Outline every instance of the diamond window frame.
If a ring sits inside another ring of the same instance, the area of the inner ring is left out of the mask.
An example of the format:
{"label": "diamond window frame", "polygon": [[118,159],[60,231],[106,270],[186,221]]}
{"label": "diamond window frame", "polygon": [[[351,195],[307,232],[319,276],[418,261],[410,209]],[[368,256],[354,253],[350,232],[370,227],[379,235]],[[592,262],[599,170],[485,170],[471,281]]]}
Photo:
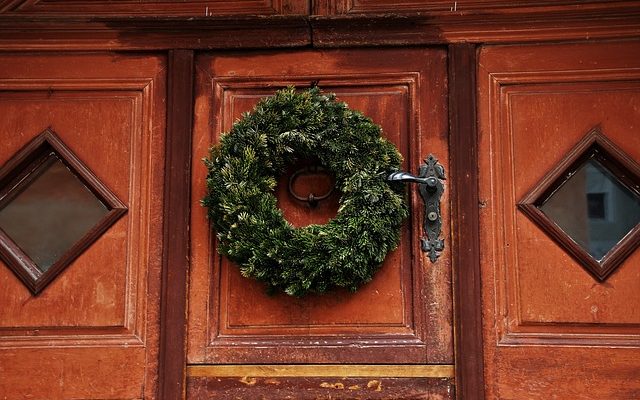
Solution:
{"label": "diamond window frame", "polygon": [[90,169],[76,157],[72,151],[65,145],[51,128],[47,128],[18,152],[0,168],[0,210],[22,191],[21,189],[37,178],[44,169],[43,165],[56,158],[65,164],[69,169],[106,207],[108,211],[85,235],[74,244],[56,261],[44,272],[40,270],[32,259],[0,227],[0,257],[12,271],[34,295],[38,294],[118,220],[128,211],[126,205],[102,183]]}
{"label": "diamond window frame", "polygon": [[543,212],[539,207],[549,198],[580,168],[587,162],[592,159],[598,162],[603,166],[630,191],[640,197],[640,166],[602,133],[600,127],[596,126],[566,155],[564,159],[527,193],[517,205],[520,210],[546,234],[563,248],[595,278],[603,283],[616,269],[640,244],[640,222],[599,261],[589,254],[581,245],[577,243]]}

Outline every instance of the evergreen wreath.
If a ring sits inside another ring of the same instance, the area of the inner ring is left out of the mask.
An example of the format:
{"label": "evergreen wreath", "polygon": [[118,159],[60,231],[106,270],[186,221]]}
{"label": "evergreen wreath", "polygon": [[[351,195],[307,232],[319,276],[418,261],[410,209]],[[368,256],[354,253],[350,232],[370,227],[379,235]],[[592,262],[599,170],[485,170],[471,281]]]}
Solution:
{"label": "evergreen wreath", "polygon": [[[311,292],[320,293],[335,287],[345,287],[352,291],[370,280],[383,261],[387,253],[398,246],[401,223],[408,213],[401,184],[389,183],[385,178],[400,167],[401,156],[393,144],[381,137],[381,128],[358,111],[350,110],[345,103],[336,101],[334,94],[324,94],[316,87],[299,92],[293,87],[288,87],[259,102],[252,112],[244,114],[222,138],[220,144],[211,148],[209,158],[204,160],[207,169],[207,194],[202,202],[217,233],[219,253],[226,256],[238,265],[243,276],[255,278],[266,283],[271,290],[282,290],[290,295],[301,296]],[[332,172],[341,195],[337,215],[326,224],[295,228],[285,219],[273,193],[279,176],[298,159],[317,158],[324,167]]]}

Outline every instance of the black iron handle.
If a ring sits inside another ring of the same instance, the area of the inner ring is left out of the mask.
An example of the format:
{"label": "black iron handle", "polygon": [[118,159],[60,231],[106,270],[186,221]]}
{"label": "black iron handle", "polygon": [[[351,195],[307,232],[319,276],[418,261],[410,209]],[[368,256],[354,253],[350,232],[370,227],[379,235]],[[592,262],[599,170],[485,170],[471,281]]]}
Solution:
{"label": "black iron handle", "polygon": [[431,262],[435,262],[444,248],[444,240],[440,238],[442,226],[442,221],[440,207],[440,200],[444,191],[444,185],[442,181],[446,179],[444,168],[431,153],[424,161],[426,161],[420,166],[418,177],[407,172],[401,171],[390,174],[387,179],[391,181],[399,181],[409,183],[417,183],[419,186],[419,191],[424,203],[425,211],[424,215],[423,228],[426,236],[421,238],[421,247],[423,251],[428,253]]}

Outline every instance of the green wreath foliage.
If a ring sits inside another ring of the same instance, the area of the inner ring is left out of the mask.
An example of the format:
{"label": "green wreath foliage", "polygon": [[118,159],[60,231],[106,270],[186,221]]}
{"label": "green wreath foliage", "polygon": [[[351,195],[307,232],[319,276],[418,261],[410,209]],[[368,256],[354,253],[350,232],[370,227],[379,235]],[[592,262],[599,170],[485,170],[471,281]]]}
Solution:
{"label": "green wreath foliage", "polygon": [[[237,264],[245,277],[252,277],[264,282],[273,290],[282,290],[290,295],[301,296],[310,292],[321,293],[335,287],[344,287],[353,291],[370,280],[383,261],[387,253],[398,246],[401,224],[408,214],[402,185],[390,184],[385,178],[400,167],[401,156],[395,146],[381,136],[381,128],[359,112],[349,109],[346,104],[336,100],[334,94],[324,94],[316,87],[299,92],[293,87],[288,87],[259,102],[252,112],[244,114],[222,138],[220,144],[211,148],[209,158],[203,161],[208,169],[207,194],[202,202],[208,209],[208,216],[217,233],[219,252]],[[326,224],[295,228],[285,219],[274,194],[278,178],[296,159],[315,158],[334,175],[337,188],[341,194],[337,215]]]}

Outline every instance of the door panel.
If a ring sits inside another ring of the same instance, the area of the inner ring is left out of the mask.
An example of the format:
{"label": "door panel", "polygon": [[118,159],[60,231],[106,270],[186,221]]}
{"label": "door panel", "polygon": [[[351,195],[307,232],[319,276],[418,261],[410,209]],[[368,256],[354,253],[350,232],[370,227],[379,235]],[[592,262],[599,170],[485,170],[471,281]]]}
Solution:
{"label": "door panel", "polygon": [[[220,321],[218,335],[228,337],[250,335],[288,334],[295,335],[333,335],[349,330],[355,334],[379,333],[391,331],[410,335],[415,333],[409,325],[411,317],[405,303],[410,300],[403,293],[403,287],[411,284],[410,272],[406,248],[403,244],[388,260],[398,268],[382,268],[378,279],[361,289],[361,297],[374,298],[388,306],[388,311],[382,314],[374,308],[366,309],[346,290],[336,295],[299,299],[283,294],[272,296],[265,295],[263,285],[256,281],[243,278],[235,266],[223,258],[220,274],[220,315],[213,318]],[[325,86],[329,90],[338,91],[342,100],[359,109],[368,109],[380,116],[388,104],[407,104],[407,87],[385,87],[381,85],[342,91],[336,86]],[[311,209],[288,194],[286,179],[281,179],[278,191],[279,206],[285,210],[285,215],[296,227],[316,223],[324,223],[337,213],[339,195],[334,193],[328,201],[320,203],[320,209]],[[232,84],[224,90],[222,108],[230,108],[222,131],[228,131],[233,121],[241,117],[242,112],[251,110],[259,99],[273,92],[258,87],[274,83],[270,81],[257,83],[256,88],[235,89]],[[406,109],[397,108],[391,117],[399,125],[389,138],[399,144],[399,133],[407,131]],[[226,110],[219,111],[223,116]],[[250,282],[250,288],[244,288]],[[303,193],[302,188],[295,188]]]}
{"label": "door panel", "polygon": [[3,381],[10,379],[12,385],[0,385],[0,398],[73,398],[130,399],[154,396],[157,370],[158,301],[161,248],[160,225],[163,193],[162,156],[164,128],[164,59],[155,56],[129,57],[96,54],[76,55],[31,55],[2,55],[0,78],[0,134],[3,144],[0,150],[0,165],[4,163],[39,134],[49,127],[60,139],[127,208],[127,213],[104,233],[37,295],[33,295],[4,263],[0,262],[0,371]]}
{"label": "door panel", "polygon": [[[205,363],[452,363],[450,260],[448,248],[435,264],[431,264],[419,249],[422,216],[421,201],[412,189],[410,197],[412,215],[403,228],[401,246],[391,253],[372,281],[355,294],[339,291],[324,295],[295,298],[280,294],[269,296],[258,282],[241,277],[236,267],[217,255],[204,210],[198,202],[204,195],[206,170],[200,160],[207,155],[207,151],[244,111],[248,111],[261,98],[284,86],[293,84],[304,87],[316,80],[326,92],[334,92],[351,107],[362,111],[383,127],[386,137],[396,144],[405,158],[403,169],[414,171],[425,156],[432,151],[448,169],[446,113],[446,67],[444,50],[373,50],[282,53],[246,55],[202,56],[197,61],[196,115],[194,133],[192,205],[192,264],[189,300],[189,339],[188,362],[192,364]],[[287,218],[295,224],[324,223],[337,211],[337,197],[312,211],[292,200],[281,181],[277,196]],[[448,195],[446,191],[442,209],[446,221],[443,235],[448,241]]]}
{"label": "door panel", "polygon": [[[603,282],[595,278],[555,240],[517,208],[517,204],[563,161],[587,134],[595,129],[636,162],[640,162],[640,113],[640,43],[628,42],[553,46],[484,48],[480,55],[479,89],[481,185],[481,230],[485,357],[488,397],[505,399],[542,398],[637,398],[640,394],[638,375],[640,368],[640,268],[640,251],[636,250]],[[565,215],[586,211],[587,204],[574,200]]]}

